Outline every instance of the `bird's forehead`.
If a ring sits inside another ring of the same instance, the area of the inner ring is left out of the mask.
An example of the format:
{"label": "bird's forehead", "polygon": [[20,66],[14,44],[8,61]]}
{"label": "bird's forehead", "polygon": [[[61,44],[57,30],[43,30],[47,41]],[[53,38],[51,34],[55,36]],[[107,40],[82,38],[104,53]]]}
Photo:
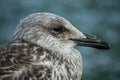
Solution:
{"label": "bird's forehead", "polygon": [[77,34],[79,34],[81,32],[75,28],[69,21],[64,18],[54,14],[50,13],[34,13],[30,15],[27,17],[23,19],[25,20],[22,20],[23,24],[26,23],[25,25],[28,24],[26,25],[30,25],[28,28],[30,28],[30,26],[33,28],[34,27],[35,29],[35,25],[37,27],[38,25],[38,29],[40,27],[51,27],[53,23],[53,27],[55,25],[60,25],[64,27],[72,33]]}
{"label": "bird's forehead", "polygon": [[34,24],[40,24],[44,25],[51,24],[60,24],[65,25],[70,22],[67,21],[67,20],[62,17],[59,16],[51,13],[35,13],[33,14],[32,14],[28,16],[25,18],[24,18],[23,22],[27,22],[28,24],[28,22]]}

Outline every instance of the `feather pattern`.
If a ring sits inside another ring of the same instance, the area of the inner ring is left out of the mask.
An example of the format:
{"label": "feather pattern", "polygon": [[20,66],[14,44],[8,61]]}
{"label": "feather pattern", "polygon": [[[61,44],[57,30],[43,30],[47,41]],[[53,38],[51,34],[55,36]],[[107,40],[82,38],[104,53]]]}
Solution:
{"label": "feather pattern", "polygon": [[[0,49],[0,80],[79,80],[81,74],[77,74],[79,73],[75,71],[77,70],[81,70],[81,68],[79,64],[75,64],[73,60],[62,56],[63,57],[56,56],[58,55],[53,55],[53,52],[46,49],[37,45],[24,40],[15,40],[6,45],[1,48]],[[81,63],[81,62],[79,59],[78,61]],[[75,61],[77,61],[76,59]]]}
{"label": "feather pattern", "polygon": [[[21,20],[21,21],[12,39],[12,41],[7,44],[0,47],[0,80],[79,80],[81,79],[82,71],[82,58],[80,53],[73,47],[77,45],[78,44],[70,39],[86,38],[84,37],[86,37],[83,33],[78,30],[68,21],[64,18],[51,13],[34,13]],[[57,27],[57,32],[56,30]]]}

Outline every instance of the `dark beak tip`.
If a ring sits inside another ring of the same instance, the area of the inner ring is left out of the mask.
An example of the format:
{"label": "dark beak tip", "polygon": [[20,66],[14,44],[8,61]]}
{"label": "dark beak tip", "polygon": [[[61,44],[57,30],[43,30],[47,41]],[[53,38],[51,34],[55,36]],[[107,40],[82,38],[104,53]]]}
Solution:
{"label": "dark beak tip", "polygon": [[110,46],[108,42],[105,42],[104,45],[104,49],[109,50],[110,48]]}
{"label": "dark beak tip", "polygon": [[109,50],[110,48],[110,46],[108,42],[104,41],[101,40],[101,41],[96,44],[96,46],[94,46],[94,48],[104,50]]}
{"label": "dark beak tip", "polygon": [[109,50],[110,48],[110,46],[109,45],[105,45],[103,46],[97,47],[97,49]]}
{"label": "dark beak tip", "polygon": [[109,50],[110,48],[110,46],[108,45],[99,45],[92,47],[100,50]]}
{"label": "dark beak tip", "polygon": [[102,39],[95,37],[96,36],[87,35],[87,38],[77,39],[69,39],[77,43],[77,46],[82,46],[91,47],[102,50],[109,50],[110,48],[110,46],[108,42]]}

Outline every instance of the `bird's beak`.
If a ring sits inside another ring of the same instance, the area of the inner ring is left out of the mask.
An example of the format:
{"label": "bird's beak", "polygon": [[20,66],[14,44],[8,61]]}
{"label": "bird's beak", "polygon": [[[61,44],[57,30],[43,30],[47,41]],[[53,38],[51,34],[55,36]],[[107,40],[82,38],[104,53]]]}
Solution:
{"label": "bird's beak", "polygon": [[96,37],[97,36],[92,35],[84,34],[86,37],[87,38],[74,39],[70,39],[73,41],[76,43],[77,43],[78,46],[82,46],[91,47],[99,49],[109,49],[109,46],[107,42]]}

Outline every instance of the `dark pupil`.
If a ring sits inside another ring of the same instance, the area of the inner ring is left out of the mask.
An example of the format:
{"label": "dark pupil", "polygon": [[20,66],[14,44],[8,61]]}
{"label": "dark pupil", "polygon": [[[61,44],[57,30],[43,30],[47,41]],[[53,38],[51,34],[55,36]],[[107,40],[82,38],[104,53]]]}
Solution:
{"label": "dark pupil", "polygon": [[54,27],[53,30],[55,32],[62,32],[62,28],[60,27]]}

